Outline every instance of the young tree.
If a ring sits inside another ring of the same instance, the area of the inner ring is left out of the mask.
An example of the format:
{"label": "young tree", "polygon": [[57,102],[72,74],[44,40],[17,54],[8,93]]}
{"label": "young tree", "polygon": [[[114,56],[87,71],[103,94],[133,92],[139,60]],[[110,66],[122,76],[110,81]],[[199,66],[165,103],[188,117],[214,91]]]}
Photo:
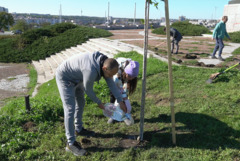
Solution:
{"label": "young tree", "polygon": [[7,29],[14,24],[14,19],[12,15],[6,12],[0,12],[0,29]]}

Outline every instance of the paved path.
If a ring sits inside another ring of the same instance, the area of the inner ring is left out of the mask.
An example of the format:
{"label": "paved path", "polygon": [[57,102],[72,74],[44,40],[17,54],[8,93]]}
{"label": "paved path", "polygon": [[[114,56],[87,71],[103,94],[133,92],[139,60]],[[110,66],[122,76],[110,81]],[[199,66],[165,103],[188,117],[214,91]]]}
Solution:
{"label": "paved path", "polygon": [[[135,51],[141,54],[145,54],[143,48],[133,45],[121,42],[124,41],[129,41],[138,40],[138,39],[121,39],[111,40],[104,38],[98,38],[96,39],[91,39],[85,43],[70,48],[55,54],[56,55],[52,55],[44,60],[34,61],[32,63],[36,69],[38,74],[37,85],[33,93],[34,97],[37,92],[36,88],[42,84],[54,78],[56,69],[63,61],[74,55],[86,52],[90,53],[95,51],[99,51],[109,57],[112,57],[119,52],[124,52]],[[223,50],[222,58],[226,58],[233,55],[230,54],[235,50],[235,49],[240,47],[240,44],[233,43],[229,43]],[[213,59],[209,58],[207,59],[199,59],[198,61],[203,63],[207,65],[208,64],[212,64],[216,65],[220,63],[221,63],[221,61],[217,59]],[[152,56],[162,61],[163,61],[167,62],[168,60],[167,59],[157,55],[152,51],[148,50],[148,56]],[[165,39],[167,38],[162,37],[158,37],[151,35],[149,35],[149,40]],[[190,36],[189,39],[186,39],[182,41],[186,41],[197,42],[192,40],[190,40]],[[145,33],[141,31],[138,35],[142,35]],[[174,65],[180,65],[178,64],[173,62]],[[143,40],[144,39],[140,39],[139,40]]]}

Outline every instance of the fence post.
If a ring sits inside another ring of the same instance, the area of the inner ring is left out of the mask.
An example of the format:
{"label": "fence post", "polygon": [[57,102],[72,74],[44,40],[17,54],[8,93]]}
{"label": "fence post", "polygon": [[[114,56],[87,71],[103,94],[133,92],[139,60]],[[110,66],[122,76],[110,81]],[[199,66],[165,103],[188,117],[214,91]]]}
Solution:
{"label": "fence post", "polygon": [[25,106],[27,111],[30,112],[31,108],[30,106],[29,95],[25,96]]}

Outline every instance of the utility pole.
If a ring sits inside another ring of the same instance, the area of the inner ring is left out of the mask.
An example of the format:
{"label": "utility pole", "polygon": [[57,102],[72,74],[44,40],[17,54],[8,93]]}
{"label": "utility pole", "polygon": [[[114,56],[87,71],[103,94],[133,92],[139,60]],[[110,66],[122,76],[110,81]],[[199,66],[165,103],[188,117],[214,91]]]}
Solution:
{"label": "utility pole", "polygon": [[134,16],[134,25],[136,25],[135,21],[136,17],[136,3],[135,1],[135,5]]}
{"label": "utility pole", "polygon": [[110,2],[108,2],[108,18],[107,21],[109,25],[110,23],[110,19],[109,15],[110,9]]}
{"label": "utility pole", "polygon": [[217,20],[216,12],[217,8],[215,5],[215,19]]}
{"label": "utility pole", "polygon": [[59,17],[59,23],[62,23],[62,8],[60,3]]}

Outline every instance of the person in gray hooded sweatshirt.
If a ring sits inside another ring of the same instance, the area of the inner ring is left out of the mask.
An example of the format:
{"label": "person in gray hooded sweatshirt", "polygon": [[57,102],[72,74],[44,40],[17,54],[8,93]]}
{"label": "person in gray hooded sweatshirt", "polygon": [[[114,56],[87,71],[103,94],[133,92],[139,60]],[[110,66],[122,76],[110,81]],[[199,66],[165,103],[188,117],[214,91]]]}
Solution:
{"label": "person in gray hooded sweatshirt", "polygon": [[121,109],[125,112],[127,111],[126,107],[123,101],[120,93],[112,78],[116,74],[118,70],[118,63],[115,59],[107,57],[99,52],[95,52],[93,53],[82,53],[72,57],[63,62],[56,70],[56,81],[63,105],[64,111],[64,119],[65,129],[67,141],[66,151],[72,152],[75,156],[81,156],[85,154],[86,150],[82,149],[80,144],[75,140],[75,135],[90,136],[94,136],[95,133],[84,128],[83,127],[82,116],[85,103],[84,92],[89,96],[91,100],[98,104],[98,108],[104,109],[104,106],[93,91],[93,86],[95,81],[99,81],[103,76],[106,81],[111,91],[119,103]]}

